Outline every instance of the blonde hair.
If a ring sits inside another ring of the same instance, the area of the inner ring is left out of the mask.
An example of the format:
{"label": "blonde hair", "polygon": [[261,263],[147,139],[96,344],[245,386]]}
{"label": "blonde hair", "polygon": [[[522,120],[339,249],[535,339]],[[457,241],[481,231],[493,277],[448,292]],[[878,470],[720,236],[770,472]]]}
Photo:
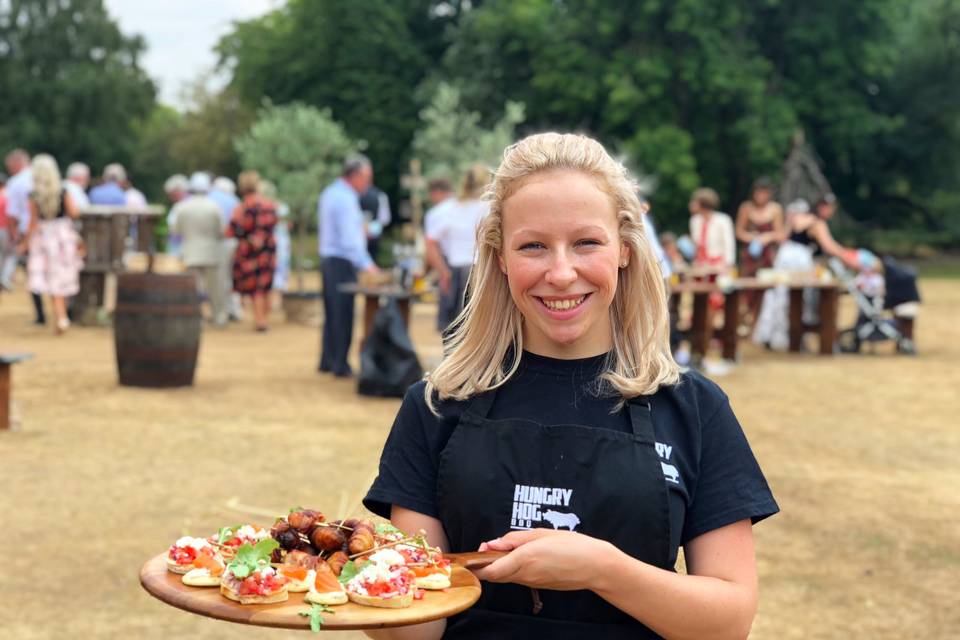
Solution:
{"label": "blonde hair", "polygon": [[522,317],[510,294],[507,276],[500,271],[498,258],[502,251],[502,224],[504,203],[535,174],[557,170],[579,171],[593,178],[599,188],[610,196],[619,221],[619,239],[628,246],[631,258],[626,267],[620,269],[616,292],[609,310],[614,344],[601,378],[624,399],[655,393],[662,386],[679,382],[679,369],[670,352],[667,297],[659,265],[646,237],[635,183],[621,164],[613,160],[600,143],[583,135],[547,133],[530,136],[508,147],[484,198],[490,202],[490,211],[477,229],[477,261],[471,271],[467,287],[467,301],[445,341],[446,356],[436,369],[426,375],[425,400],[434,412],[434,398],[462,400],[501,386],[517,371],[523,350]]}
{"label": "blonde hair", "polygon": [[62,193],[62,181],[58,165],[55,159],[47,154],[38,154],[33,160],[31,165],[33,184],[33,199],[37,208],[38,216],[42,219],[47,220],[55,218],[60,212]]}
{"label": "blonde hair", "polygon": [[490,181],[490,172],[488,168],[481,164],[474,164],[469,167],[462,178],[458,195],[459,201],[475,200],[481,197]]}
{"label": "blonde hair", "polygon": [[260,181],[260,176],[258,172],[254,170],[240,172],[237,182],[237,194],[243,197],[257,192]]}

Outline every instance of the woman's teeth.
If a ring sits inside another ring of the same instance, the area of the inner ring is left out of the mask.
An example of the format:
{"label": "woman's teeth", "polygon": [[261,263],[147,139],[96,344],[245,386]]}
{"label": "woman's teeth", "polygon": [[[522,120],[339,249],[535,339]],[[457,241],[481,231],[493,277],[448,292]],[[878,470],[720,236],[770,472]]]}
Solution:
{"label": "woman's teeth", "polygon": [[586,296],[585,295],[578,298],[559,300],[551,300],[541,299],[541,300],[545,306],[552,310],[559,311],[569,310],[578,307],[585,300]]}

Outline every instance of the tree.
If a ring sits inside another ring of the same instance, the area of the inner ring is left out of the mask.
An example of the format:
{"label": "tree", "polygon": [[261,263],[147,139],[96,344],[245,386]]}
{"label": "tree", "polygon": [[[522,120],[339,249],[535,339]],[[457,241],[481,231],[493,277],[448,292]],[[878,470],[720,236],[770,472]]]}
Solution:
{"label": "tree", "polygon": [[140,66],[139,58],[144,49],[142,38],[124,36],[106,11],[102,0],[34,0],[0,2],[0,118],[0,144],[5,148],[21,146],[33,151],[49,151],[63,163],[75,160],[85,161],[96,170],[109,162],[129,162],[137,147],[135,132],[137,123],[149,117],[155,102],[155,87]]}
{"label": "tree", "polygon": [[524,107],[521,103],[509,102],[505,105],[502,118],[491,128],[481,127],[481,114],[466,110],[461,106],[459,90],[448,84],[441,83],[429,105],[422,110],[420,116],[424,126],[415,133],[412,145],[413,154],[422,161],[427,178],[443,176],[455,182],[471,164],[480,163],[493,167],[498,165],[505,147],[515,141],[515,127],[524,120]]}
{"label": "tree", "polygon": [[[333,120],[329,109],[321,110],[299,103],[277,106],[268,103],[260,111],[257,119],[248,131],[236,141],[236,149],[244,168],[257,170],[263,177],[271,180],[276,184],[279,196],[289,205],[293,214],[298,235],[303,238],[315,210],[320,189],[340,175],[343,158],[366,145],[361,141],[352,141],[342,126]],[[298,259],[298,290],[303,291],[303,280],[301,264]]]}
{"label": "tree", "polygon": [[232,72],[232,84],[248,104],[257,104],[264,96],[278,104],[296,101],[328,109],[351,136],[370,140],[368,151],[375,168],[377,184],[386,191],[396,193],[417,119],[418,108],[413,91],[429,70],[430,55],[438,56],[436,38],[424,38],[423,45],[414,38],[410,23],[416,15],[417,37],[423,37],[432,19],[440,30],[450,18],[429,13],[432,3],[420,1],[369,0],[358,4],[331,0],[290,0],[285,6],[258,19],[240,23],[218,46],[223,65]]}

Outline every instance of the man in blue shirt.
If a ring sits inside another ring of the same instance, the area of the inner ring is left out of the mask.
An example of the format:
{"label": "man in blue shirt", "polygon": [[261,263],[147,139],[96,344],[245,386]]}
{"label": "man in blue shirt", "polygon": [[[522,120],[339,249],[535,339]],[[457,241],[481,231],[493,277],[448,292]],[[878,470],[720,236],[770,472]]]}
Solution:
{"label": "man in blue shirt", "polygon": [[339,378],[353,375],[347,359],[352,339],[354,312],[354,295],[339,292],[340,285],[357,281],[357,271],[377,272],[377,268],[368,252],[363,216],[358,197],[372,184],[372,167],[368,157],[358,154],[348,158],[344,163],[342,176],[326,188],[320,196],[318,204],[319,249],[320,265],[323,283],[324,321],[322,332],[322,344],[319,371],[332,373]]}
{"label": "man in blue shirt", "polygon": [[126,180],[126,173],[124,167],[118,163],[113,163],[106,166],[103,173],[103,183],[93,188],[89,194],[89,200],[92,205],[125,205],[127,201],[126,192],[122,185]]}

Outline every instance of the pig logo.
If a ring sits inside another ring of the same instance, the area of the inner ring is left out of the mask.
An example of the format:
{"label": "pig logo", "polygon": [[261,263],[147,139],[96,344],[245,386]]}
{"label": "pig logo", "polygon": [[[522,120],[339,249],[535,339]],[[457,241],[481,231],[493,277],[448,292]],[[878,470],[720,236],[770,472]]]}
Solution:
{"label": "pig logo", "polygon": [[549,510],[543,513],[543,518],[552,524],[555,530],[566,526],[570,531],[574,531],[576,527],[580,524],[580,520],[575,513],[564,513],[552,510]]}
{"label": "pig logo", "polygon": [[679,479],[680,475],[679,472],[675,466],[665,463],[661,461],[662,472],[663,472],[665,479],[676,484],[679,484]]}

